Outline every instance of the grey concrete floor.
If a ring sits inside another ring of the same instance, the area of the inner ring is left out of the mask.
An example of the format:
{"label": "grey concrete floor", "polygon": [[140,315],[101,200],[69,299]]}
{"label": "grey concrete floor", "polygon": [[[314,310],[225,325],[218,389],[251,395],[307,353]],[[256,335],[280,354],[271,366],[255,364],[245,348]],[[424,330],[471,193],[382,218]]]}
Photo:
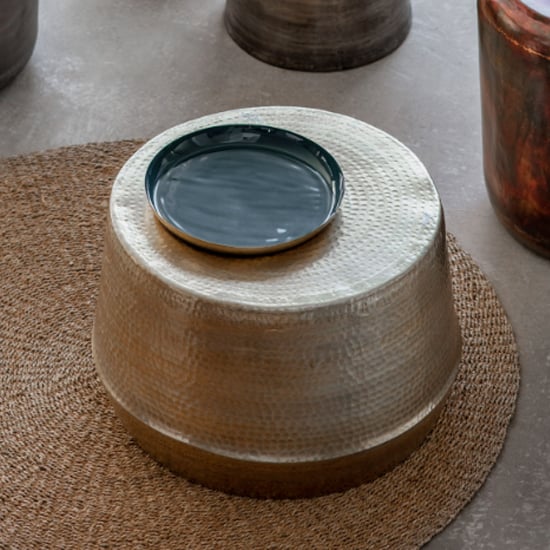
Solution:
{"label": "grey concrete floor", "polygon": [[550,261],[538,257],[514,241],[497,222],[486,196],[482,171],[475,1],[413,0],[414,22],[410,36],[397,52],[369,66],[340,73],[316,74],[287,71],[264,64],[241,51],[226,34],[222,20],[224,0],[68,0],[41,3],[39,36],[34,55],[24,72],[7,88],[0,92],[0,157],[85,142],[150,137],[171,126],[197,116],[238,107],[265,105],[299,105],[320,108],[350,115],[384,129],[409,146],[423,160],[434,179],[444,205],[448,227],[480,265],[494,285],[510,317],[516,333],[522,360],[522,385],[516,413],[502,454],[483,488],[455,521],[427,546],[431,549],[550,549],[550,433],[548,415],[550,395]]}

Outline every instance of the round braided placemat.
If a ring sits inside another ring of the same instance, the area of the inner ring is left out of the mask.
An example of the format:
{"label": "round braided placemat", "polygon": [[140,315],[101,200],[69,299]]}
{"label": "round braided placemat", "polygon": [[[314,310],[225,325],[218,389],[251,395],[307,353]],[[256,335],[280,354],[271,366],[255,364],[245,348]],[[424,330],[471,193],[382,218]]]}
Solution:
{"label": "round braided placemat", "polygon": [[0,161],[0,272],[0,548],[124,547],[133,548],[413,548],[422,545],[447,525],[478,490],[498,457],[514,407],[519,385],[519,362],[513,331],[492,287],[469,256],[449,237],[453,288],[464,341],[463,357],[457,378],[439,422],[425,444],[404,463],[377,480],[343,493],[307,500],[281,501],[259,500],[230,496],[193,485],[158,465],[131,440],[115,416],[94,370],[90,340],[110,187],[117,172],[141,142],[127,141],[71,147]]}

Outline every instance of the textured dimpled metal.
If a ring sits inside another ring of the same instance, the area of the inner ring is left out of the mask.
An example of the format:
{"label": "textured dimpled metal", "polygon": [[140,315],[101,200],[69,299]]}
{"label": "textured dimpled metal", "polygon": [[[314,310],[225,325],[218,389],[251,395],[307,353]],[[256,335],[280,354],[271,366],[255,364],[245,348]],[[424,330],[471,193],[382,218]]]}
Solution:
{"label": "textured dimpled metal", "polygon": [[[360,455],[412,432],[440,407],[452,383],[460,355],[460,335],[451,295],[443,217],[439,198],[425,167],[410,150],[387,134],[355,119],[319,110],[289,107],[267,107],[232,111],[204,117],[170,129],[145,144],[121,169],[112,191],[101,284],[94,329],[94,356],[100,377],[131,430],[138,425],[152,436],[142,444],[157,458],[204,483],[225,488],[227,484],[201,475],[200,465],[177,466],[180,447],[219,457],[232,461],[280,466],[316,463]],[[283,253],[253,258],[230,257],[201,251],[177,239],[156,221],[144,194],[144,175],[153,156],[174,138],[205,127],[231,123],[268,125],[287,129],[313,139],[332,154],[343,170],[347,188],[340,213],[329,227],[309,242]]]}

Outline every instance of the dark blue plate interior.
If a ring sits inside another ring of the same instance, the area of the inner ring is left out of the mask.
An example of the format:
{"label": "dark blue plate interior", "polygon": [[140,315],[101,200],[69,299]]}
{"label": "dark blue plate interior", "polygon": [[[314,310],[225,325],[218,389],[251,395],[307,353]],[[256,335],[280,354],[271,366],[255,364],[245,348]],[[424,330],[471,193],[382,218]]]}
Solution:
{"label": "dark blue plate interior", "polygon": [[337,163],[329,153],[311,140],[286,130],[264,126],[246,125],[227,125],[207,128],[179,138],[162,149],[151,162],[146,173],[146,189],[149,200],[159,220],[176,235],[194,244],[216,251],[247,254],[270,252],[294,246],[316,234],[334,217],[343,195],[343,175]]}

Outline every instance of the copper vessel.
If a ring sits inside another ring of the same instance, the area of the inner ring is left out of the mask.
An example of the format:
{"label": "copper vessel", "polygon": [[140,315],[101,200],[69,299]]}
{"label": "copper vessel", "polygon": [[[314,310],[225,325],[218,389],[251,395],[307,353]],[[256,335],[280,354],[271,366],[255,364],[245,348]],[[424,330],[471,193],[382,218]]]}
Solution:
{"label": "copper vessel", "polygon": [[501,222],[519,241],[541,254],[550,257],[550,4],[537,0],[480,0],[478,2],[484,169],[487,188],[493,206]]}

